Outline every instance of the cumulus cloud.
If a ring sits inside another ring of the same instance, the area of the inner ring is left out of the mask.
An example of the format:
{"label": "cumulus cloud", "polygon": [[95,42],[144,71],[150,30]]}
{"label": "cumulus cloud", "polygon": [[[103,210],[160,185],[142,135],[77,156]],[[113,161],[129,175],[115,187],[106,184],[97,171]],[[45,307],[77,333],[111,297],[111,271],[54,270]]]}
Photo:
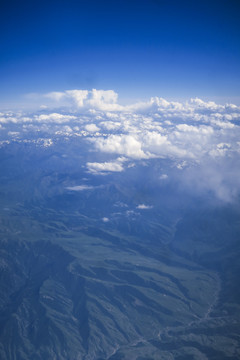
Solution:
{"label": "cumulus cloud", "polygon": [[89,92],[86,90],[67,90],[64,95],[67,97],[72,98],[74,100],[78,107],[80,107],[84,106],[84,100],[87,99],[88,95]]}
{"label": "cumulus cloud", "polygon": [[121,106],[117,104],[117,102],[118,94],[112,90],[106,90],[108,91],[103,90],[99,90],[93,89],[91,92],[91,97],[88,99],[87,104],[93,107],[101,110],[112,111],[117,110],[121,110],[122,108]]}
{"label": "cumulus cloud", "polygon": [[98,126],[95,124],[87,124],[85,127],[86,131],[91,132],[96,132],[100,130]]}
{"label": "cumulus cloud", "polygon": [[102,90],[92,89],[91,91],[85,90],[80,90],[77,89],[73,90],[67,90],[63,92],[51,92],[43,95],[46,97],[57,102],[59,102],[63,100],[75,103],[77,107],[81,108],[85,107],[86,108],[95,108],[100,110],[109,111],[121,110],[124,108],[117,103],[118,95],[115,91],[111,90]]}
{"label": "cumulus cloud", "polygon": [[130,157],[136,159],[148,158],[149,157],[142,149],[142,145],[141,143],[135,136],[122,134],[123,135],[112,135],[110,134],[107,138],[103,138],[103,137],[95,139],[89,139],[89,141],[94,142],[95,148],[103,152],[109,153],[113,153]]}

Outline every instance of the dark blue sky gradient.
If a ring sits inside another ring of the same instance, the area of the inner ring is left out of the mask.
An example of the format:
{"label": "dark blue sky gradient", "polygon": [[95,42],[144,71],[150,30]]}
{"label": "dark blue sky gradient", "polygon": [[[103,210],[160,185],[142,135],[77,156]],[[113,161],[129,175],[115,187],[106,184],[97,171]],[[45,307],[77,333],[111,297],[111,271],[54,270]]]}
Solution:
{"label": "dark blue sky gradient", "polygon": [[150,0],[74,1],[26,1],[1,1],[0,33],[1,37],[0,61],[1,97],[7,100],[24,93],[55,91],[76,88],[85,88],[112,89],[118,92],[123,99],[140,97],[159,96],[170,98],[193,97],[222,97],[232,99],[240,97],[240,1],[172,1]]}

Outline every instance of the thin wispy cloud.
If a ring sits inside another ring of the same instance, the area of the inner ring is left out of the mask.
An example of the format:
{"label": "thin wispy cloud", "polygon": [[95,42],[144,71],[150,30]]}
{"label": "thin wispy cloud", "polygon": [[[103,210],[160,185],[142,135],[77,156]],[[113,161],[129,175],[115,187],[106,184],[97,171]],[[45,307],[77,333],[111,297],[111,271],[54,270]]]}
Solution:
{"label": "thin wispy cloud", "polygon": [[77,186],[72,186],[66,187],[67,190],[74,191],[83,191],[92,190],[96,187],[93,186],[85,185],[75,185]]}

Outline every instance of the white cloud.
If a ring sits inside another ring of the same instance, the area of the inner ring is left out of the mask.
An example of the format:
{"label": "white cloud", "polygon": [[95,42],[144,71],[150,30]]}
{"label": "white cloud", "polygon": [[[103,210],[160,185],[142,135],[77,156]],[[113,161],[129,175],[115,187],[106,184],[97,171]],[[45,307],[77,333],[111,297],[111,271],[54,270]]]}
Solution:
{"label": "white cloud", "polygon": [[164,174],[160,175],[159,179],[162,180],[164,180],[168,178],[168,175],[167,174]]}
{"label": "white cloud", "polygon": [[121,126],[121,122],[115,121],[116,122],[110,121],[102,121],[99,125],[106,129],[110,131],[113,130],[119,129]]}
{"label": "white cloud", "polygon": [[205,134],[212,133],[213,131],[212,127],[208,126],[196,126],[185,124],[178,124],[180,125],[176,125],[176,127],[179,131],[191,133],[201,133]]}
{"label": "white cloud", "polygon": [[170,139],[167,135],[163,135],[158,133],[154,131],[148,131],[143,135],[142,140],[143,144],[143,148],[147,153],[151,153],[152,155],[148,157],[173,157],[171,156],[180,157],[192,157],[192,156],[191,152],[187,153],[187,151],[179,146],[175,146],[177,145],[171,143]]}
{"label": "white cloud", "polygon": [[123,134],[124,135],[110,135],[106,138],[101,137],[96,139],[90,139],[88,140],[93,141],[96,148],[97,149],[103,152],[109,153],[113,153],[126,156],[137,159],[148,158],[148,157],[144,152],[142,149],[142,145],[141,143],[135,136],[131,135],[127,135]]}
{"label": "white cloud", "polygon": [[60,101],[61,99],[65,97],[65,93],[63,92],[52,92],[48,93],[44,95],[45,97],[56,101]]}
{"label": "white cloud", "polygon": [[176,165],[177,169],[182,170],[187,166],[187,162],[185,161],[183,161],[181,162]]}
{"label": "white cloud", "polygon": [[20,133],[21,132],[13,131],[9,131],[8,134],[10,137],[15,137],[13,138],[18,137],[19,137]]}
{"label": "white cloud", "polygon": [[47,123],[49,122],[61,124],[61,123],[65,123],[76,119],[76,116],[70,115],[65,115],[57,113],[49,113],[51,114],[46,114],[36,115],[34,116],[34,120],[42,123],[46,122]]}
{"label": "white cloud", "polygon": [[224,129],[231,129],[235,127],[236,126],[232,123],[224,121],[216,120],[211,120],[211,122],[212,124]]}
{"label": "white cloud", "polygon": [[65,92],[66,96],[67,96],[73,99],[78,107],[80,107],[84,106],[84,100],[87,99],[89,93],[88,90],[69,90]]}
{"label": "white cloud", "polygon": [[90,107],[91,107],[106,111],[110,111],[121,110],[122,108],[121,106],[117,104],[117,102],[118,94],[112,90],[106,90],[108,91],[103,90],[99,90],[93,89],[91,92],[91,96],[88,100],[87,102]]}
{"label": "white cloud", "polygon": [[211,158],[206,158],[198,166],[192,167],[188,167],[182,174],[182,180],[181,178],[182,186],[187,186],[187,189],[190,189],[196,193],[207,193],[211,192],[213,194],[219,199],[225,202],[231,202],[239,196],[240,186],[239,188],[240,168],[240,160],[239,156],[234,158],[227,158],[226,160],[224,156],[218,156],[213,162]]}
{"label": "white cloud", "polygon": [[75,186],[71,186],[66,188],[67,190],[76,191],[81,191],[90,190],[94,189],[94,186],[84,185],[79,185]]}
{"label": "white cloud", "polygon": [[227,152],[228,152],[231,147],[231,145],[227,143],[220,143],[216,145],[216,148],[215,148],[210,151],[210,155],[213,157],[221,156],[225,156]]}
{"label": "white cloud", "polygon": [[124,170],[123,166],[120,159],[119,161],[118,159],[115,161],[101,163],[95,162],[88,162],[86,165],[89,171],[94,174],[100,174],[108,172],[120,172]]}
{"label": "white cloud", "polygon": [[145,210],[153,208],[153,206],[143,204],[139,204],[136,208],[138,209]]}
{"label": "white cloud", "polygon": [[98,132],[100,130],[99,127],[98,127],[94,124],[87,124],[85,127],[86,131],[91,132]]}
{"label": "white cloud", "polygon": [[53,145],[53,143],[52,139],[42,139],[42,143],[43,147],[48,147]]}
{"label": "white cloud", "polygon": [[75,90],[67,90],[63,92],[51,92],[43,95],[43,97],[48,98],[57,102],[63,101],[71,101],[71,100],[75,103],[77,107],[81,108],[83,107],[100,109],[98,110],[111,111],[121,110],[124,108],[117,103],[118,95],[115,91],[111,90],[102,90],[92,89],[91,91],[85,90],[73,89]]}

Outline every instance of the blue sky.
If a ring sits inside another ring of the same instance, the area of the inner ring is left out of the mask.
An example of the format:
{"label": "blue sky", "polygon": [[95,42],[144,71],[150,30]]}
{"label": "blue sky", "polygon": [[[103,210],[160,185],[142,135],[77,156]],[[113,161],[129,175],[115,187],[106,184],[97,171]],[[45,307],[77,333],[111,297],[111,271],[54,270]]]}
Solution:
{"label": "blue sky", "polygon": [[1,1],[1,14],[0,85],[1,104],[17,100],[23,94],[35,92],[40,93],[70,89],[114,89],[122,100],[147,98],[151,96],[160,96],[172,99],[180,99],[196,97],[240,103],[240,2],[231,0],[225,1],[174,1],[152,0],[73,1]]}

